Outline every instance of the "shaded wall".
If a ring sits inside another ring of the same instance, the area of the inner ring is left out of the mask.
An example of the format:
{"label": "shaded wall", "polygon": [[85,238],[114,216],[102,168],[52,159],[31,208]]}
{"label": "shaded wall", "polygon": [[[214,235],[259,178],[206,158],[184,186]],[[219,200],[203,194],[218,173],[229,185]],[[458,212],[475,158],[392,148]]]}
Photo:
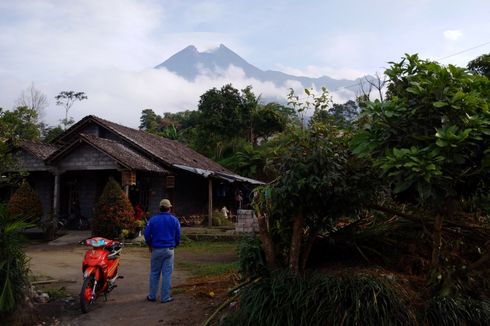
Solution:
{"label": "shaded wall", "polygon": [[51,173],[47,172],[31,172],[28,177],[27,180],[29,183],[37,193],[42,204],[43,208],[43,213],[42,220],[46,220],[53,209],[52,205],[53,201],[53,193],[54,177]]}

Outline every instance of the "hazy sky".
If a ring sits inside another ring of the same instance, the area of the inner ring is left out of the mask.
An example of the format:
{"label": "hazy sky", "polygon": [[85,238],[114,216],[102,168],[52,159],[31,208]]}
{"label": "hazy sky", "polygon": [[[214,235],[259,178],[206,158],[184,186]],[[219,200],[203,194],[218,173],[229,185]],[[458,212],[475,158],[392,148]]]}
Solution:
{"label": "hazy sky", "polygon": [[22,90],[32,83],[49,97],[50,104],[43,119],[52,125],[64,116],[63,110],[55,105],[54,96],[63,90],[85,91],[89,100],[73,105],[71,115],[76,119],[92,114],[137,128],[142,108],[150,108],[159,113],[195,109],[200,95],[207,90],[231,82],[237,89],[252,83],[257,94],[287,94],[286,88],[245,79],[240,71],[231,68],[224,77],[217,79],[204,75],[191,83],[163,70],[151,69],[191,43],[203,52],[222,43],[259,68],[277,70],[296,75],[317,76],[326,75],[336,78],[352,78],[383,71],[389,61],[397,61],[406,53],[419,53],[422,58],[436,59],[445,64],[451,63],[463,66],[470,60],[484,53],[490,53],[490,0],[443,0],[299,1],[248,1],[134,0],[0,0],[0,107],[11,109]]}

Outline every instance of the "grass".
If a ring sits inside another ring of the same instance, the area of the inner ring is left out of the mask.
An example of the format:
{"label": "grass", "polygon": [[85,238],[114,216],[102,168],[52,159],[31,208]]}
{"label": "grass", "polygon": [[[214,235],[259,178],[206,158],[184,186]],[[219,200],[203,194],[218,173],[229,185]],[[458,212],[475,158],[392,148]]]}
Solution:
{"label": "grass", "polygon": [[229,242],[207,241],[194,241],[190,240],[183,243],[179,246],[179,250],[180,250],[192,253],[214,252],[216,253],[233,252],[237,252],[238,242]]}
{"label": "grass", "polygon": [[231,272],[237,272],[239,267],[239,262],[227,263],[211,263],[207,264],[186,262],[185,261],[181,261],[176,263],[177,267],[185,270],[191,272],[193,276],[201,278],[201,277],[205,277],[216,276]]}
{"label": "grass", "polygon": [[[239,268],[239,262],[221,262],[207,261],[203,262],[200,258],[193,262],[193,258],[185,259],[179,258],[181,259],[176,259],[176,267],[190,272],[195,277],[201,278],[202,277],[218,276],[230,272],[236,272]],[[192,256],[202,258],[212,254],[216,254],[237,253],[237,248],[239,243],[234,241],[199,241],[185,240],[177,250],[182,253],[190,254]]]}
{"label": "grass", "polygon": [[407,304],[405,294],[395,289],[390,282],[382,278],[377,278],[366,275],[346,275],[342,276],[318,275],[307,278],[286,273],[278,272],[267,278],[252,283],[240,290],[240,309],[227,317],[224,325],[310,326],[317,325],[363,325],[368,326],[417,325],[415,315]]}
{"label": "grass", "polygon": [[69,294],[64,286],[57,288],[53,288],[51,287],[42,289],[42,291],[48,294],[50,299],[51,300],[55,300],[64,299],[70,297],[70,294]]}

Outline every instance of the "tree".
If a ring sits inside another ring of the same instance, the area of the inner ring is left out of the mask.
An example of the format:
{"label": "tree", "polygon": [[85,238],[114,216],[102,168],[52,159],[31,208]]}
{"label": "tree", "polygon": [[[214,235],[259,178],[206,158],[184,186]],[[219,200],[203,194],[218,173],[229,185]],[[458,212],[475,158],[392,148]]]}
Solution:
{"label": "tree", "polygon": [[360,113],[360,110],[356,102],[351,99],[343,104],[334,104],[330,111],[333,116],[337,122],[343,124],[347,123],[351,123],[357,119]]}
{"label": "tree", "polygon": [[334,103],[329,110],[319,110],[314,113],[310,119],[309,124],[312,125],[315,123],[325,123],[329,124],[333,123],[339,126],[346,127],[350,126],[358,117],[360,113],[360,110],[356,102],[350,100],[342,104]]}
{"label": "tree", "polygon": [[37,123],[37,111],[33,109],[29,109],[28,107],[17,107],[14,111],[8,111],[0,108],[0,140],[9,140],[15,143],[20,140],[34,140],[39,139],[40,134]]}
{"label": "tree", "polygon": [[156,133],[158,130],[160,126],[161,120],[162,118],[153,111],[154,110],[148,109],[143,109],[141,115],[140,120],[140,124],[139,129],[151,133]]}
{"label": "tree", "polygon": [[490,54],[483,54],[468,63],[467,68],[471,71],[477,74],[490,78]]}
{"label": "tree", "polygon": [[252,145],[257,145],[258,138],[267,141],[272,136],[285,130],[287,125],[291,120],[290,112],[285,108],[279,104],[275,103],[269,103],[264,105],[259,104],[253,114],[253,119],[252,123],[253,129],[253,136],[251,140]]}
{"label": "tree", "polygon": [[35,87],[33,82],[30,87],[22,91],[19,97],[16,102],[17,107],[25,107],[36,112],[39,118],[44,115],[44,109],[49,105],[46,95],[37,89]]}
{"label": "tree", "polygon": [[13,194],[8,203],[7,209],[10,216],[15,217],[24,221],[32,223],[37,223],[43,215],[43,207],[41,202],[37,193],[29,184],[25,179],[21,184],[17,191]]}
{"label": "tree", "polygon": [[[337,219],[346,214],[354,213],[375,194],[376,182],[370,176],[370,170],[363,162],[352,155],[348,146],[351,133],[347,130],[343,130],[334,125],[315,123],[309,129],[297,128],[288,129],[276,150],[276,156],[269,157],[269,169],[274,169],[276,178],[272,183],[256,190],[254,205],[258,213],[258,217],[261,241],[269,267],[277,267],[282,261],[293,273],[304,270],[314,241],[319,232],[332,228]],[[329,100],[325,88],[319,97],[307,90],[308,100],[301,102],[295,102],[299,112],[303,112],[313,106],[317,112],[324,111]],[[294,101],[298,98],[292,93],[290,97]],[[268,219],[268,226],[264,219],[266,215]]]}
{"label": "tree", "polygon": [[61,120],[61,122],[65,129],[74,122],[73,118],[68,116],[69,112],[75,101],[80,101],[84,100],[88,98],[84,92],[66,91],[62,91],[55,97],[56,101],[56,104],[63,107],[65,111],[65,118]]}
{"label": "tree", "polygon": [[231,84],[227,84],[219,90],[214,88],[201,95],[198,106],[198,110],[202,118],[200,122],[200,128],[205,132],[215,135],[220,135],[227,139],[233,138],[239,135],[243,137],[248,126],[247,121],[244,116],[245,110],[240,92],[237,89],[233,88]]}
{"label": "tree", "polygon": [[62,126],[59,125],[55,127],[53,126],[49,126],[43,129],[42,130],[41,132],[43,141],[47,143],[49,143],[58,136],[64,132],[64,130]]}
{"label": "tree", "polygon": [[291,87],[288,96],[288,103],[292,108],[301,118],[301,125],[303,129],[305,126],[304,115],[313,108],[313,115],[321,116],[327,113],[327,109],[331,102],[331,99],[328,95],[328,91],[326,87],[322,87],[318,96],[312,88],[308,89],[304,89],[304,97],[300,98],[300,96],[296,95]]}
{"label": "tree", "polygon": [[253,113],[259,101],[251,91],[251,87],[248,87],[241,91],[234,88],[231,84],[227,84],[220,89],[214,88],[206,92],[201,96],[198,107],[198,114],[195,129],[194,141],[192,143],[193,147],[200,152],[208,156],[217,159],[222,159],[226,151],[233,153],[246,142],[251,143],[254,137],[253,124]]}
{"label": "tree", "polygon": [[[379,99],[382,103],[384,101],[384,97],[383,95],[385,86],[387,81],[387,77],[386,75],[380,76],[378,72],[376,72],[374,77],[366,77],[364,78],[366,82],[372,86],[372,87],[369,88],[370,92],[374,87],[376,89],[378,93]],[[366,97],[369,98],[369,95]]]}
{"label": "tree", "polygon": [[194,116],[187,111],[174,113],[165,112],[163,116],[157,115],[152,109],[146,109],[142,111],[139,129],[162,137],[174,140],[186,140],[183,134],[184,124],[187,128],[192,124],[191,120]]}
{"label": "tree", "polygon": [[114,179],[110,178],[107,183],[100,198],[97,203],[95,209],[95,214],[92,223],[92,234],[95,236],[101,236],[111,239],[121,237],[126,232],[130,233],[135,230],[134,211],[132,206],[128,198],[119,185]]}
{"label": "tree", "polygon": [[434,62],[419,59],[417,55],[407,55],[398,63],[390,63],[391,67],[385,72],[389,79],[387,98],[385,102],[378,101],[368,102],[364,112],[364,127],[357,137],[355,151],[363,158],[370,158],[390,184],[397,199],[405,203],[415,204],[434,214],[432,262],[433,267],[439,267],[442,242],[441,231],[445,218],[451,217],[463,201],[488,192],[490,157],[488,149],[490,145],[490,80],[484,77],[470,74],[464,69],[450,65],[446,67]]}
{"label": "tree", "polygon": [[0,187],[5,186],[12,186],[18,184],[26,172],[21,171],[14,173],[11,171],[18,171],[17,163],[12,154],[12,148],[18,145],[21,140],[35,140],[39,139],[39,131],[36,123],[37,119],[37,111],[24,107],[19,107],[12,111],[4,110],[0,107]]}

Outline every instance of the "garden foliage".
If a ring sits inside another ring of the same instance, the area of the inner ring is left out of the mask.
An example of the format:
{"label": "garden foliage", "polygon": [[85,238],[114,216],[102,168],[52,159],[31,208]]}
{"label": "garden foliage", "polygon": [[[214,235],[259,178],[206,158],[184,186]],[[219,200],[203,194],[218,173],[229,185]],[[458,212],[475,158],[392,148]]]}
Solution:
{"label": "garden foliage", "polygon": [[7,208],[10,215],[15,217],[19,217],[23,220],[32,223],[38,223],[43,214],[43,207],[41,202],[37,193],[29,184],[25,179],[16,191],[9,200]]}
{"label": "garden foliage", "polygon": [[[291,129],[275,138],[277,147],[269,152],[268,167],[276,176],[273,182],[255,190],[254,206],[258,212],[261,244],[269,270],[262,272],[262,279],[243,288],[240,294],[240,309],[228,319],[229,324],[294,325],[434,325],[440,322],[449,325],[487,325],[490,311],[488,305],[489,229],[482,203],[488,202],[490,155],[490,80],[457,67],[419,59],[417,55],[408,55],[398,63],[392,63],[386,74],[389,79],[386,100],[364,101],[362,107],[362,114],[355,123],[341,124],[329,114],[326,89],[318,98],[306,89],[307,98],[301,99],[290,92],[290,104],[301,114],[309,108],[314,108],[315,117],[307,128]],[[378,265],[416,277],[417,282],[388,282],[359,275],[347,277],[301,277],[311,251],[317,263],[352,264],[367,266]],[[278,276],[277,268],[285,267],[298,276]],[[243,263],[247,263],[256,251],[244,250]],[[412,289],[410,302],[404,299],[403,289]]]}
{"label": "garden foliage", "polygon": [[18,218],[14,218],[9,215],[5,206],[0,204],[0,298],[0,319],[7,316],[11,312],[15,311],[15,309],[24,299],[28,287],[27,272],[28,274],[27,258],[24,253],[22,247],[22,238],[21,231],[27,227],[32,226],[23,220]]}
{"label": "garden foliage", "polygon": [[134,219],[134,210],[128,198],[119,185],[113,178],[110,178],[107,183],[96,205],[94,217],[92,223],[92,235],[104,237],[111,239],[121,237],[121,235],[128,235],[135,231],[136,225]]}
{"label": "garden foliage", "polygon": [[268,274],[267,266],[264,255],[261,246],[259,237],[244,237],[240,242],[238,249],[238,253],[240,260],[239,262],[240,266],[239,268],[240,272],[244,278],[249,278],[253,279]]}
{"label": "garden foliage", "polygon": [[330,275],[302,277],[288,273],[278,273],[254,283],[244,289],[240,296],[239,310],[227,317],[225,325],[311,326],[316,325],[371,325],[375,326],[388,325],[417,325],[415,314],[408,304],[406,294],[400,289],[396,290],[389,281],[383,279],[365,275],[335,276]]}
{"label": "garden foliage", "polygon": [[[274,243],[270,246],[263,246],[270,267],[287,266],[293,271],[301,270],[305,267],[312,244],[318,234],[332,228],[340,217],[355,213],[376,194],[376,180],[371,172],[370,167],[353,155],[349,149],[350,131],[341,129],[335,125],[333,119],[314,123],[308,129],[292,128],[282,137],[275,154],[270,157],[268,167],[276,175],[276,179],[269,184],[257,189],[253,204],[259,213],[259,219],[267,215],[268,223],[267,231],[264,223],[259,223],[263,243]],[[319,97],[312,95],[311,90],[306,93],[313,98],[295,105],[304,112],[311,106],[317,113],[326,109],[327,94],[325,90]],[[300,100],[290,94],[291,99]],[[268,236],[269,240],[263,239]]]}

